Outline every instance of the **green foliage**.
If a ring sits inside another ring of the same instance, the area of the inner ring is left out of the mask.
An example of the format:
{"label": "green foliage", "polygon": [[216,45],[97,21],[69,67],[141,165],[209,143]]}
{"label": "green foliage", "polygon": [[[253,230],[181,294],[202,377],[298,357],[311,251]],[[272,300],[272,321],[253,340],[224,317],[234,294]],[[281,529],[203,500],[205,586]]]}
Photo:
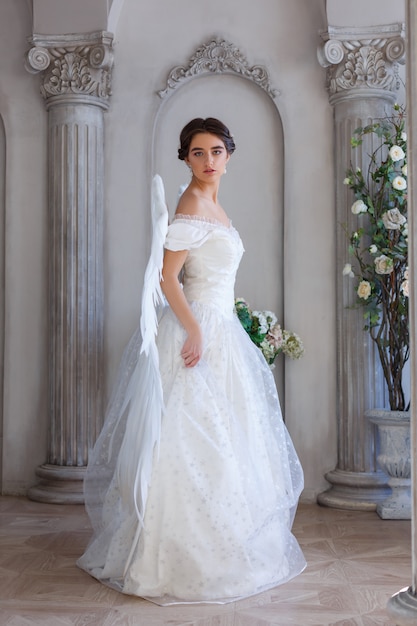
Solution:
{"label": "green foliage", "polygon": [[408,269],[407,179],[407,139],[405,129],[405,110],[396,104],[392,116],[377,120],[371,124],[356,129],[351,141],[352,151],[364,144],[365,140],[375,147],[369,155],[369,164],[365,172],[351,164],[346,173],[345,183],[352,192],[355,201],[352,206],[352,211],[357,217],[357,228],[347,235],[349,255],[353,261],[345,265],[344,274],[356,279],[357,305],[364,308],[364,328],[376,343],[389,393],[391,409],[404,410],[404,396],[402,384],[403,368],[409,357],[408,291],[409,286]]}
{"label": "green foliage", "polygon": [[276,315],[270,311],[252,311],[246,301],[240,297],[235,300],[235,310],[239,320],[252,341],[262,352],[269,365],[273,366],[276,357],[282,353],[294,359],[302,358],[304,352],[304,346],[299,336],[292,332],[282,329],[278,323]]}

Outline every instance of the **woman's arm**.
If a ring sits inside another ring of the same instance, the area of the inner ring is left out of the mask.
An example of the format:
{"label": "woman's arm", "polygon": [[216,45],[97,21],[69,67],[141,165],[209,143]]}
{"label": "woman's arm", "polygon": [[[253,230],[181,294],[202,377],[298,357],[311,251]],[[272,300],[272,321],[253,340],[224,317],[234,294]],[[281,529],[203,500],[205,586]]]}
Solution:
{"label": "woman's arm", "polygon": [[165,250],[163,263],[161,287],[171,308],[184,328],[187,334],[187,338],[183,346],[181,353],[185,367],[192,367],[196,365],[201,357],[203,344],[200,326],[195,318],[182,290],[178,277],[188,254],[188,250],[176,251]]}

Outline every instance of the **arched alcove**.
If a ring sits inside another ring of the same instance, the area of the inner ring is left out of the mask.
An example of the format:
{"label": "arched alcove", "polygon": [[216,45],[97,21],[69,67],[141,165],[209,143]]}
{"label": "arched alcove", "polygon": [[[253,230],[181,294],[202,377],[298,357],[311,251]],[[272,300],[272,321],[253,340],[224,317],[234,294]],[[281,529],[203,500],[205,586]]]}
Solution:
{"label": "arched alcove", "polygon": [[[245,248],[245,252],[238,274],[236,286],[236,295],[245,298],[254,309],[268,309],[276,312],[282,323],[284,312],[284,254],[284,149],[281,119],[275,104],[267,91],[254,82],[232,73],[204,73],[180,85],[163,100],[156,118],[153,140],[153,170],[161,175],[164,180],[168,205],[171,217],[175,210],[179,186],[189,181],[189,172],[184,163],[176,159],[180,129],[192,118],[213,116],[219,118],[231,129],[236,141],[237,149],[228,166],[228,173],[223,177],[220,193],[220,201],[242,237]],[[283,359],[277,359],[275,375],[282,405],[284,401]]]}

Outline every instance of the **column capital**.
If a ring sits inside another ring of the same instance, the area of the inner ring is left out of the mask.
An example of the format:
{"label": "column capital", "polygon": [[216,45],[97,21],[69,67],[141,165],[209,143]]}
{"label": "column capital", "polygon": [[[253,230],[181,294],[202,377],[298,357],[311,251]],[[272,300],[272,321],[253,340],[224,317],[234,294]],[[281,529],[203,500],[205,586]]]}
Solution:
{"label": "column capital", "polygon": [[88,33],[49,36],[34,34],[29,40],[31,46],[26,55],[26,69],[31,73],[41,73],[41,93],[46,102],[47,109],[53,103],[83,102],[97,105],[107,110],[109,97],[111,93],[111,72],[113,64],[113,34],[103,31]]}
{"label": "column capital", "polygon": [[318,49],[318,59],[320,64],[327,69],[327,87],[331,104],[340,99],[354,98],[383,97],[394,100],[396,93],[400,86],[400,80],[398,74],[398,65],[405,63],[405,36],[403,23],[363,28],[330,27],[327,31],[321,33],[322,42]]}

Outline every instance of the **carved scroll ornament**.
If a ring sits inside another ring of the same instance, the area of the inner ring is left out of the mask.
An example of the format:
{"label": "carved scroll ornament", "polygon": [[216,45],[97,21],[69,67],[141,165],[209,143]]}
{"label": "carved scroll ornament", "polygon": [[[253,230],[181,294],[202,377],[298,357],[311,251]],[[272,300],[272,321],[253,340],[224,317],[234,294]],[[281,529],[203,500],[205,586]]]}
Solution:
{"label": "carved scroll ornament", "polygon": [[182,84],[194,77],[205,74],[212,73],[232,73],[237,74],[251,80],[267,92],[270,97],[275,98],[278,92],[271,87],[268,71],[265,67],[258,65],[250,66],[246,58],[243,54],[234,44],[218,38],[214,38],[206,44],[202,45],[193,55],[190,59],[188,67],[181,66],[177,66],[172,69],[168,77],[166,87],[157,93],[161,98],[165,97]]}
{"label": "carved scroll ornament", "polygon": [[393,92],[399,89],[398,64],[404,62],[405,50],[404,38],[400,35],[394,37],[352,40],[329,39],[319,51],[319,60],[322,66],[327,68],[327,87],[330,94],[334,94],[355,88],[366,88],[387,90]]}
{"label": "carved scroll ornament", "polygon": [[43,72],[41,92],[46,100],[52,96],[73,95],[93,96],[105,102],[111,94],[111,70],[113,63],[113,56],[111,43],[92,42],[83,42],[78,45],[38,45],[33,46],[27,54],[27,64],[28,70],[34,73]]}

